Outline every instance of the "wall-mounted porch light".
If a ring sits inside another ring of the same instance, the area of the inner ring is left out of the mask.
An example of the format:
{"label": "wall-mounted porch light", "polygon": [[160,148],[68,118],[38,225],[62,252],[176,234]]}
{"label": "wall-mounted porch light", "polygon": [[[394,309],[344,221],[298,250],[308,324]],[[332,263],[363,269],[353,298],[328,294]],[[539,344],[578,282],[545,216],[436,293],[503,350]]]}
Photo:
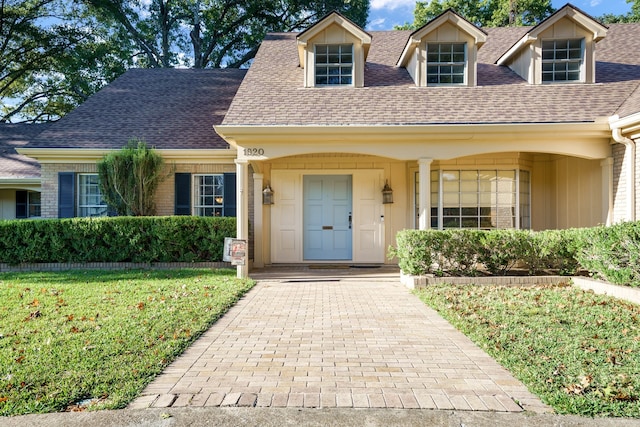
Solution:
{"label": "wall-mounted porch light", "polygon": [[393,202],[393,191],[389,185],[387,180],[386,182],[385,180],[385,184],[382,190],[383,200],[383,204],[392,204]]}
{"label": "wall-mounted porch light", "polygon": [[274,203],[273,196],[274,193],[270,186],[267,183],[267,186],[263,189],[262,193],[263,205],[271,205]]}

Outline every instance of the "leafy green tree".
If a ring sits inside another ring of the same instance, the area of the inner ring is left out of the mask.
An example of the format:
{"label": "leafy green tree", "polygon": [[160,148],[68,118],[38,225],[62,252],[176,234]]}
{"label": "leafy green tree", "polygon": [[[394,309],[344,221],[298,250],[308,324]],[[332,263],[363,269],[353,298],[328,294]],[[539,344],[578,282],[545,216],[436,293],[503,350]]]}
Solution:
{"label": "leafy green tree", "polygon": [[627,3],[631,3],[631,11],[628,13],[623,15],[607,14],[597,17],[600,21],[606,24],[615,23],[625,23],[640,22],[640,0],[627,0]]}
{"label": "leafy green tree", "polygon": [[551,0],[479,0],[475,1],[463,0],[432,0],[430,1],[417,1],[414,11],[414,23],[406,24],[398,29],[416,29],[422,26],[446,10],[450,8],[476,25],[487,27],[535,25],[555,11],[551,4]]}
{"label": "leafy green tree", "polygon": [[310,1],[292,0],[152,0],[148,2],[116,0],[82,0],[87,12],[127,40],[137,47],[137,65],[148,67],[169,67],[179,65],[187,65],[197,68],[220,67],[239,67],[247,64],[254,56],[266,32],[290,31],[303,29],[332,10],[338,10],[358,24],[364,27],[368,18],[369,0],[314,0]]}
{"label": "leafy green tree", "polygon": [[17,121],[48,121],[57,119],[72,109],[103,85],[122,73],[131,62],[128,54],[120,46],[115,45],[107,33],[76,15],[73,8],[69,8],[64,0],[2,0],[0,4],[0,122]]}
{"label": "leafy green tree", "polygon": [[121,150],[108,153],[97,164],[100,189],[106,203],[120,215],[139,216],[148,216],[155,215],[155,197],[158,186],[168,176],[163,174],[164,159],[152,148],[147,147],[146,142],[136,139],[131,139]]}

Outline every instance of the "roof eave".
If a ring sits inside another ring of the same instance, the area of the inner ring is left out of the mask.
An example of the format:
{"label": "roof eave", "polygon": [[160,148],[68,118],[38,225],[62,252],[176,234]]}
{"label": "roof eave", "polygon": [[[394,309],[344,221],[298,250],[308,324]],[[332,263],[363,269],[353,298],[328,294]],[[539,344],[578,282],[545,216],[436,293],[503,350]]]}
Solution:
{"label": "roof eave", "polygon": [[[42,163],[94,163],[102,158],[105,154],[118,150],[114,149],[66,148],[19,148],[17,151],[21,154],[35,159]],[[196,160],[200,163],[232,163],[236,157],[236,151],[233,149],[155,149],[165,160],[177,163],[189,163]]]}

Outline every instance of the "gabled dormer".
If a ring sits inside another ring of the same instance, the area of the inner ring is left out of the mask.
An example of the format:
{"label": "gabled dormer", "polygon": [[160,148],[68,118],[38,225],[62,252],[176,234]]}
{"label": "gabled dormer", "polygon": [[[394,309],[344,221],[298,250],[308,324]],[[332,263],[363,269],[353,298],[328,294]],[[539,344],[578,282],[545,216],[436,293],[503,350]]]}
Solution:
{"label": "gabled dormer", "polygon": [[405,67],[413,79],[417,86],[475,86],[477,82],[477,51],[486,42],[487,34],[452,10],[450,8],[411,34],[397,64],[398,67]]}
{"label": "gabled dormer", "polygon": [[571,4],[567,4],[555,13],[528,32],[503,55],[498,59],[497,64],[507,66],[531,84],[568,83],[592,83],[596,82],[595,69],[595,58],[596,42],[606,37],[607,27],[603,25]]}
{"label": "gabled dormer", "polygon": [[326,16],[297,36],[298,49],[300,65],[304,70],[304,87],[324,87],[339,86],[364,87],[364,67],[372,39],[371,35],[366,32],[350,20],[339,13],[334,11]]}

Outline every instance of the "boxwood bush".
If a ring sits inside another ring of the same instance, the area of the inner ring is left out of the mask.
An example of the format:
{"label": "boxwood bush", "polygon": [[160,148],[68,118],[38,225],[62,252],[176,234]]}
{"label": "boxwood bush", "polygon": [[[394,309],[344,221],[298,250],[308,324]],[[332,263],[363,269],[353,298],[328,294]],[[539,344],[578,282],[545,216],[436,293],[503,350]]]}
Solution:
{"label": "boxwood bush", "polygon": [[578,259],[582,266],[597,276],[615,284],[636,286],[640,286],[640,221],[621,223],[607,227],[603,226],[586,229],[583,236],[583,241],[578,255]]}
{"label": "boxwood bush", "polygon": [[404,273],[416,275],[428,274],[445,275],[477,275],[480,269],[494,275],[509,275],[516,266],[522,268],[530,274],[536,274],[551,270],[555,273],[564,274],[574,274],[581,268],[577,255],[582,246],[582,231],[577,229],[565,230],[549,230],[541,232],[534,232],[527,230],[499,230],[485,231],[458,229],[454,230],[403,230],[397,234],[397,246],[390,248],[390,255],[398,258],[399,265]]}
{"label": "boxwood bush", "polygon": [[628,222],[614,225],[581,229],[549,230],[537,232],[525,230],[495,230],[489,231],[467,230],[403,230],[397,234],[397,246],[390,248],[389,255],[398,258],[399,266],[404,273],[414,275],[434,274],[439,275],[476,275],[481,269],[492,275],[508,275],[517,265],[529,274],[552,273],[572,276],[582,270],[613,283],[621,285],[640,286],[640,222]]}
{"label": "boxwood bush", "polygon": [[26,263],[79,262],[215,262],[222,260],[224,237],[235,237],[236,229],[235,218],[221,218],[178,216],[168,217],[132,217],[13,220],[0,221],[0,262],[12,264]]}

